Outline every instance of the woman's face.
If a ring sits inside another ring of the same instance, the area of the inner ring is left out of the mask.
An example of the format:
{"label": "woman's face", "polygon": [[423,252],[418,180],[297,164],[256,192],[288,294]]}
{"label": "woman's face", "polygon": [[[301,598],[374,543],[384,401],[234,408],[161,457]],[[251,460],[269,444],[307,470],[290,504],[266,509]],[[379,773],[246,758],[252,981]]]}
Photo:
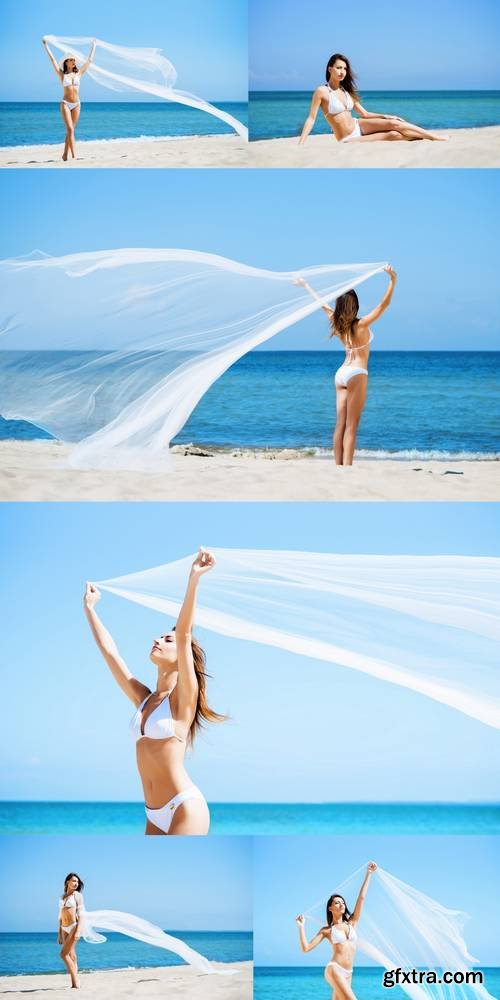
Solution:
{"label": "woman's face", "polygon": [[79,884],[79,880],[76,876],[72,876],[68,881],[67,886],[67,891],[71,893],[77,890]]}
{"label": "woman's face", "polygon": [[158,638],[154,640],[150,654],[150,659],[157,667],[175,665],[177,662],[177,652],[175,631],[171,630]]}
{"label": "woman's face", "polygon": [[76,69],[76,63],[75,59],[71,58],[66,60],[66,64],[67,72],[70,73],[74,72]]}
{"label": "woman's face", "polygon": [[345,79],[347,72],[347,68],[346,63],[342,60],[336,60],[333,66],[330,71],[331,77],[335,80],[340,83]]}
{"label": "woman's face", "polygon": [[330,911],[334,919],[342,918],[345,912],[345,904],[341,897],[335,896],[330,906]]}

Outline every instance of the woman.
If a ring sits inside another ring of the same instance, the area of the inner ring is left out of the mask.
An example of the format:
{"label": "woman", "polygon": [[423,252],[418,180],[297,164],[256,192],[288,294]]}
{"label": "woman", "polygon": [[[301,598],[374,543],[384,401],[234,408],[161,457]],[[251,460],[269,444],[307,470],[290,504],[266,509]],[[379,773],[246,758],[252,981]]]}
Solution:
{"label": "woman", "polygon": [[158,670],[157,684],[154,691],[133,676],[120,654],[114,641],[98,617],[95,608],[101,594],[93,584],[88,582],[84,599],[85,610],[93,636],[116,681],[133,703],[136,709],[130,724],[131,735],[136,741],[137,764],[144,790],[146,818],[146,834],[203,835],[208,833],[210,819],[208,806],[202,793],[191,781],[184,767],[186,748],[193,740],[203,721],[222,722],[226,717],[216,713],[208,706],[206,694],[205,654],[192,634],[197,589],[200,578],[215,565],[215,557],[209,552],[201,548],[191,568],[185,597],[175,628],[153,642],[150,658]]}
{"label": "woman", "polygon": [[358,317],[359,301],[355,290],[350,290],[336,299],[335,310],[328,306],[308,283],[303,278],[297,278],[294,283],[305,288],[322,306],[330,321],[331,337],[337,336],[341,340],[346,352],[345,359],[335,375],[336,401],[336,420],[333,438],[333,449],[336,465],[352,465],[356,442],[357,430],[366,399],[368,379],[368,363],[373,334],[370,329],[370,325],[377,321],[390,305],[394,291],[397,275],[388,264],[384,269],[390,278],[390,284],[379,304],[369,313],[363,317]]}
{"label": "woman", "polygon": [[[399,117],[367,111],[361,104],[354,73],[347,57],[335,52],[329,59],[326,70],[326,84],[320,85],[314,93],[309,113],[303,127],[299,142],[300,146],[305,142],[315,123],[320,106],[337,140],[343,143],[354,141],[405,140],[426,139],[444,141],[447,137],[438,135],[410,123]],[[352,115],[354,109],[360,118],[355,120]]]}
{"label": "woman", "polygon": [[67,161],[69,152],[76,159],[74,136],[75,129],[79,119],[81,107],[79,93],[81,77],[86,73],[93,59],[97,42],[94,38],[87,61],[78,69],[75,58],[68,55],[62,62],[62,68],[51,51],[45,38],[42,41],[51,62],[63,86],[63,98],[60,106],[62,117],[66,127],[66,137],[62,160]]}
{"label": "woman", "polygon": [[370,879],[377,866],[374,862],[369,862],[365,876],[352,915],[348,910],[345,900],[340,894],[333,894],[327,902],[326,913],[327,924],[308,943],[304,929],[305,915],[299,915],[296,919],[299,929],[301,952],[308,953],[325,940],[331,943],[333,951],[332,958],[325,968],[325,979],[332,988],[332,1000],[356,1000],[351,984],[357,936],[356,926],[361,916]]}
{"label": "woman", "polygon": [[69,973],[71,981],[71,988],[79,989],[80,985],[78,978],[78,967],[76,945],[81,935],[79,926],[84,907],[82,892],[84,884],[77,874],[71,873],[65,877],[64,891],[60,900],[59,915],[58,944],[62,946],[60,955]]}

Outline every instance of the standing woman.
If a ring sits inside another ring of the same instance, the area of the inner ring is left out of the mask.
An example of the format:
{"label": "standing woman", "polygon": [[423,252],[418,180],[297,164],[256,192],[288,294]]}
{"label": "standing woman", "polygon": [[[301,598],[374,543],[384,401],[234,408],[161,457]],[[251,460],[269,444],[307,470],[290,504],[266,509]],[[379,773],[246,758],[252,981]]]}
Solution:
{"label": "standing woman", "polygon": [[64,884],[64,891],[60,900],[59,913],[58,944],[62,946],[60,955],[69,973],[71,981],[71,988],[79,989],[80,985],[78,978],[78,965],[76,949],[76,945],[80,937],[80,922],[84,907],[82,892],[84,884],[78,875],[70,872],[66,877]]}
{"label": "standing woman", "polygon": [[373,335],[370,325],[378,320],[389,306],[394,292],[397,276],[391,266],[387,265],[384,269],[389,276],[390,281],[389,286],[379,304],[364,317],[358,317],[359,301],[356,292],[352,289],[337,298],[334,311],[324,302],[314,289],[302,278],[297,278],[294,283],[305,288],[322,306],[330,321],[331,337],[337,336],[341,340],[346,352],[344,361],[335,374],[336,404],[336,421],[333,439],[333,451],[336,465],[352,465],[356,442],[357,430],[366,399],[368,380],[368,363]]}
{"label": "standing woman", "polygon": [[143,786],[147,819],[145,833],[157,835],[168,834],[203,835],[208,833],[210,818],[208,806],[202,793],[192,782],[184,766],[185,753],[203,722],[222,722],[226,717],[215,712],[208,705],[206,691],[205,654],[192,633],[198,584],[201,577],[215,565],[215,557],[209,552],[201,548],[190,571],[185,597],[175,628],[153,641],[149,658],[157,668],[157,682],[154,691],[131,674],[113,639],[100,620],[95,609],[101,594],[93,584],[88,582],[84,599],[84,608],[94,639],[115,680],[134,705],[135,712],[130,723],[131,734],[136,743],[137,765]]}
{"label": "standing woman", "polygon": [[[357,88],[356,79],[347,56],[336,53],[330,57],[326,69],[326,83],[317,87],[313,95],[309,113],[302,130],[299,145],[304,144],[315,123],[320,107],[337,140],[342,143],[353,141],[386,141],[427,139],[435,141],[440,140],[444,141],[447,137],[441,136],[405,121],[400,117],[367,111],[361,104]],[[352,117],[353,109],[359,116],[358,120]]]}
{"label": "standing woman", "polygon": [[79,119],[81,107],[79,90],[81,77],[86,73],[93,59],[97,42],[94,38],[87,61],[78,69],[75,58],[69,55],[64,58],[61,66],[57,61],[50,49],[45,37],[42,41],[51,62],[63,86],[63,98],[60,106],[62,117],[66,127],[66,137],[62,160],[67,161],[69,152],[76,159],[74,137],[75,129]]}
{"label": "standing woman", "polygon": [[368,887],[372,875],[377,868],[376,862],[368,862],[367,870],[352,914],[348,909],[345,899],[340,894],[333,894],[329,899],[326,906],[326,924],[308,943],[304,929],[305,915],[299,915],[296,919],[299,929],[299,939],[302,952],[309,953],[323,941],[328,941],[333,948],[332,958],[326,966],[324,975],[327,983],[332,989],[332,1000],[357,1000],[351,984],[357,937],[356,926],[361,916]]}

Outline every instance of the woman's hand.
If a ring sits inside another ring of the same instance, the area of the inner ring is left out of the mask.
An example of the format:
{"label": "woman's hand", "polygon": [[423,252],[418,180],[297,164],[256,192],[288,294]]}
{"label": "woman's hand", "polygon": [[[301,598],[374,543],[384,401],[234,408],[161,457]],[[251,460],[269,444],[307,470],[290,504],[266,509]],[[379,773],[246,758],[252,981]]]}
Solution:
{"label": "woman's hand", "polygon": [[295,922],[300,926],[304,926],[305,920],[304,914],[300,914],[295,918]]}
{"label": "woman's hand", "polygon": [[298,277],[293,279],[293,284],[297,286],[306,287],[306,283],[305,279],[301,277]]}
{"label": "woman's hand", "polygon": [[383,269],[389,276],[392,281],[394,281],[397,279],[397,275],[390,264],[386,264]]}
{"label": "woman's hand", "polygon": [[378,866],[375,862],[371,861],[370,861],[367,866],[367,871],[371,873],[375,872],[376,871]]}
{"label": "woman's hand", "polygon": [[59,930],[57,937],[57,941],[58,945],[62,945],[63,943],[62,936],[62,932]]}
{"label": "woman's hand", "polygon": [[202,547],[201,546],[191,568],[191,576],[199,577],[213,568],[216,562],[215,557],[212,553]]}
{"label": "woman's hand", "polygon": [[101,598],[101,594],[95,585],[87,581],[84,597],[84,606],[85,610],[92,610]]}

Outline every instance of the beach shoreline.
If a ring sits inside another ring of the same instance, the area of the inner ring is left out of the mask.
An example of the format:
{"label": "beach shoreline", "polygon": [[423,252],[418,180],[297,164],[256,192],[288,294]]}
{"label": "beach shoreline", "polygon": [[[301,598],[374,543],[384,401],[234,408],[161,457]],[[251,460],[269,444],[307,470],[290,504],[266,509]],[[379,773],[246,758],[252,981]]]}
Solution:
{"label": "beach shoreline", "polygon": [[500,166],[500,125],[471,128],[434,130],[436,134],[449,135],[449,142],[433,142],[429,140],[366,143],[362,142],[338,143],[332,135],[311,135],[303,146],[298,146],[298,137],[252,140],[249,144],[248,165],[254,167],[269,168],[336,168],[340,169],[363,168],[491,168]]}
{"label": "beach shoreline", "polygon": [[[85,996],[98,997],[102,1000],[128,1000],[139,996],[145,1000],[150,997],[165,997],[168,988],[168,995],[176,1000],[217,1000],[218,996],[230,1000],[252,1000],[252,961],[234,963],[213,963],[215,967],[238,970],[238,975],[230,976],[206,975],[189,966],[173,966],[80,972],[82,992]],[[22,997],[27,993],[50,992],[54,1000],[67,996],[69,977],[66,972],[59,973],[0,976],[0,993],[8,993],[10,997]]]}
{"label": "beach shoreline", "polygon": [[248,143],[236,134],[220,134],[168,138],[146,137],[127,139],[77,141],[77,161],[62,162],[63,142],[52,144],[0,147],[0,168],[50,168],[78,169],[83,168],[122,168],[235,167],[247,167]]}
{"label": "beach shoreline", "polygon": [[362,501],[496,501],[500,491],[500,461],[358,459],[352,467],[336,467],[331,459],[289,449],[223,451],[186,445],[176,446],[172,453],[172,471],[151,473],[116,470],[76,470],[64,464],[71,446],[52,440],[20,441],[0,440],[0,501],[174,501]]}

